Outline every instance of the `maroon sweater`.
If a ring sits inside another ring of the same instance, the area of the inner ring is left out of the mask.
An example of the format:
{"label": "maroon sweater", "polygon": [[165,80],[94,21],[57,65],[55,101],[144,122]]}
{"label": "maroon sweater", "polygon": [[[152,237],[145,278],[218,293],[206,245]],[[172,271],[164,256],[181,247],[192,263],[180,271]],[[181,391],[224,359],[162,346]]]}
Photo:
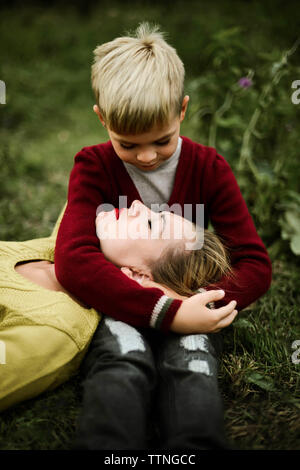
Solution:
{"label": "maroon sweater", "polygon": [[[182,301],[177,299],[169,299],[159,288],[144,288],[121,272],[121,270],[103,257],[95,228],[96,208],[103,203],[110,203],[115,207],[119,207],[119,195],[127,196],[128,208],[135,199],[142,200],[122,161],[116,154],[110,141],[102,144],[86,147],[76,154],[74,166],[70,175],[67,206],[58,231],[55,252],[55,273],[61,285],[72,294],[87,305],[114,318],[139,327],[154,327],[167,331]],[[215,230],[231,249],[231,262],[235,271],[237,282],[225,277],[215,286],[210,286],[206,289],[219,288],[225,290],[225,297],[220,301],[215,302],[215,306],[219,307],[226,304],[231,300],[237,300],[237,309],[241,310],[257,299],[267,291],[271,282],[271,263],[265,247],[256,230],[231,168],[224,158],[213,148],[196,143],[183,136],[182,148],[176,172],[174,184],[170,200],[165,202],[171,207],[175,203],[180,203],[184,214],[184,204],[204,204],[206,229],[210,220]],[[197,213],[193,212],[193,222]]]}

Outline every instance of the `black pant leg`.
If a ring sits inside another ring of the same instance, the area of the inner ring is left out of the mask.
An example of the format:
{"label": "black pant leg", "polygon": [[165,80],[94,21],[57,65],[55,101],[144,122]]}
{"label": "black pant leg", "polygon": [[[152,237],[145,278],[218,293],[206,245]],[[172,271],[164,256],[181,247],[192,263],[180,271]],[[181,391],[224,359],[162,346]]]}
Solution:
{"label": "black pant leg", "polygon": [[156,372],[152,352],[147,342],[138,330],[124,323],[105,316],[95,333],[90,348],[82,365],[82,371],[84,376],[83,389],[83,406],[78,421],[78,429],[75,449],[91,449],[95,450],[120,449],[143,449],[147,448],[148,423],[150,419],[152,396],[156,383]]}
{"label": "black pant leg", "polygon": [[162,448],[167,449],[224,449],[228,448],[224,434],[223,411],[223,406],[218,384],[218,363],[216,341],[218,337],[212,338],[212,335],[180,335],[170,332],[167,336],[160,336],[157,352],[158,381],[156,403],[161,435]]}

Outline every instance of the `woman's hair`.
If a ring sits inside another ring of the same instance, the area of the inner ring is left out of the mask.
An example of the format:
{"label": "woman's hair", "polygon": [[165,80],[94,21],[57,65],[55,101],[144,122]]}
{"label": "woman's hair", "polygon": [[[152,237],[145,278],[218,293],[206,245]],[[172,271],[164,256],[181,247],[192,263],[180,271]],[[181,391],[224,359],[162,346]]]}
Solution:
{"label": "woman's hair", "polygon": [[92,85],[100,111],[108,127],[118,134],[130,134],[134,135],[151,130],[154,126],[168,124],[171,119],[180,114],[184,95],[184,66],[175,49],[164,40],[164,33],[160,32],[158,26],[151,26],[146,22],[140,24],[133,37],[129,36],[120,37],[98,46],[94,51],[94,62],[91,69],[91,77]]}
{"label": "woman's hair", "polygon": [[217,235],[207,230],[204,230],[204,242],[201,249],[191,250],[184,250],[181,244],[177,244],[176,248],[172,247],[168,247],[158,261],[150,263],[150,268],[154,281],[172,289],[179,294],[185,296],[192,296],[200,288],[217,283],[224,275],[234,278],[234,274],[230,264],[230,259],[229,252],[225,245]]}

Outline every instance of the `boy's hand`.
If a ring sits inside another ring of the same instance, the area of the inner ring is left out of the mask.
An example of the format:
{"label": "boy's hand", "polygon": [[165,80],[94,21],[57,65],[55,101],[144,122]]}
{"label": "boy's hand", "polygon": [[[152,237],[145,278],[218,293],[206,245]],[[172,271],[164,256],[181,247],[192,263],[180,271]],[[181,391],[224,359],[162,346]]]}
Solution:
{"label": "boy's hand", "polygon": [[210,302],[219,300],[226,294],[221,290],[213,290],[193,295],[192,297],[188,297],[180,295],[174,291],[139,274],[134,273],[131,269],[122,266],[121,271],[129,277],[137,282],[144,287],[155,287],[161,289],[167,297],[178,299],[183,301],[174,318],[170,327],[171,331],[182,334],[211,333],[215,333],[228,326],[232,323],[238,312],[235,309],[236,301],[231,301],[225,306],[215,309],[209,309],[206,305]]}
{"label": "boy's hand", "polygon": [[209,302],[219,300],[226,294],[221,290],[213,290],[202,293],[196,294],[189,298],[183,301],[172,322],[170,327],[171,331],[182,334],[209,333],[215,333],[228,326],[232,323],[238,312],[235,309],[236,301],[231,301],[225,306],[215,309],[210,309],[206,306]]}

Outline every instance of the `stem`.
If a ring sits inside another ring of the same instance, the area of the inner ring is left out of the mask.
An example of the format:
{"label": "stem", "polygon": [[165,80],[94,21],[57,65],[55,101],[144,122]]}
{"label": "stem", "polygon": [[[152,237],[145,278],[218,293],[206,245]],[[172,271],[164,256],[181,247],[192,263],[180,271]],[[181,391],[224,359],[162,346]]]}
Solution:
{"label": "stem", "polygon": [[209,132],[208,146],[215,147],[216,145],[216,136],[217,124],[218,118],[219,118],[230,108],[233,98],[233,93],[230,91],[228,91],[225,98],[224,102],[216,111],[213,116]]}

